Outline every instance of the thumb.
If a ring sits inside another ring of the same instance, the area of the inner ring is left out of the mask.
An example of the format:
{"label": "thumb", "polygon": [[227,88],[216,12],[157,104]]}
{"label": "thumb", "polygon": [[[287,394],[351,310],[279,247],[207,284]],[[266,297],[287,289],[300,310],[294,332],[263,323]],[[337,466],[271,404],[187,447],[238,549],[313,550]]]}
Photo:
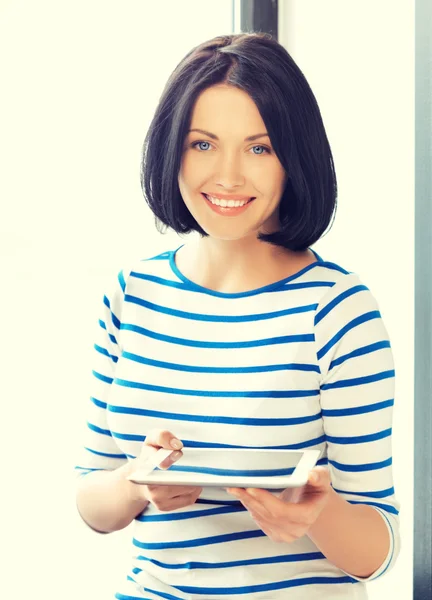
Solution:
{"label": "thumb", "polygon": [[330,481],[330,475],[327,469],[323,467],[319,466],[320,467],[316,467],[310,471],[308,479],[308,484],[317,487],[325,487],[329,485]]}

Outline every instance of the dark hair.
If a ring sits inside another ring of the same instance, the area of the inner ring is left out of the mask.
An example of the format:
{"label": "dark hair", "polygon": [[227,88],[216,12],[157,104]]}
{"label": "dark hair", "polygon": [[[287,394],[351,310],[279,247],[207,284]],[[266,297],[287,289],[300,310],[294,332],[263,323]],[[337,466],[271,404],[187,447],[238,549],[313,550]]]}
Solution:
{"label": "dark hair", "polygon": [[289,177],[281,199],[279,212],[280,230],[270,234],[259,234],[260,240],[292,250],[303,250],[315,243],[331,223],[336,207],[337,185],[332,154],[316,99],[306,79],[285,48],[266,33],[245,33],[220,36],[201,44],[189,52],[173,71],[164,89],[144,142],[141,169],[141,183],[145,199],[154,214],[159,232],[167,225],[178,233],[197,231],[203,236],[207,235],[188,210],[181,196],[178,183],[184,143],[190,124],[194,105],[201,92],[216,84],[230,85],[245,91],[255,103],[265,124],[275,153]]}

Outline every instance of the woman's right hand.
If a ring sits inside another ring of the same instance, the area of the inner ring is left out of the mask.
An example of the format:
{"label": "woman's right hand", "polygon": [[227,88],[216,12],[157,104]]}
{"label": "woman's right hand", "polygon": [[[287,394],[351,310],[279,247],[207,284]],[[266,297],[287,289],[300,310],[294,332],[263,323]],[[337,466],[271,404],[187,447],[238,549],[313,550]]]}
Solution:
{"label": "woman's right hand", "polygon": [[[132,483],[135,500],[140,499],[145,499],[153,505],[160,511],[171,511],[185,507],[194,504],[202,491],[202,487],[144,484]],[[183,443],[170,432],[166,430],[151,430],[147,436],[141,451],[140,457],[135,459],[130,463],[134,469],[144,460],[161,448],[170,449],[174,452],[164,460],[159,466],[161,468],[168,468],[182,456],[181,448],[183,447]]]}

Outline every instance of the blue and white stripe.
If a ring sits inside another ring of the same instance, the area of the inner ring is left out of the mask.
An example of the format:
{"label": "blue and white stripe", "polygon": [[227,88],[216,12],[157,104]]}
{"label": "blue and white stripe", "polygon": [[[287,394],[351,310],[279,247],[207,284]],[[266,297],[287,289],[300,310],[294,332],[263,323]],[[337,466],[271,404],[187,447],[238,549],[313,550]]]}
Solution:
{"label": "blue and white stripe", "polygon": [[[189,447],[218,448],[322,449],[321,463],[329,468],[333,486],[349,503],[371,505],[383,516],[392,543],[386,562],[368,580],[378,577],[393,565],[399,550],[399,507],[393,489],[391,441],[394,394],[394,367],[390,342],[375,299],[357,276],[332,263],[321,260],[281,282],[248,293],[226,294],[206,290],[186,279],[175,266],[175,252],[167,252],[152,259],[140,261],[119,274],[110,293],[104,296],[95,346],[92,385],[85,440],[76,473],[84,475],[98,469],[115,469],[138,455],[148,432],[155,428],[169,429]],[[364,581],[338,569],[323,556],[307,536],[283,547],[265,536],[241,505],[223,490],[207,488],[193,506],[169,513],[160,512],[151,505],[136,518],[132,545],[135,558],[117,600],[173,598],[177,599],[264,598],[298,600],[302,598],[365,598]]]}

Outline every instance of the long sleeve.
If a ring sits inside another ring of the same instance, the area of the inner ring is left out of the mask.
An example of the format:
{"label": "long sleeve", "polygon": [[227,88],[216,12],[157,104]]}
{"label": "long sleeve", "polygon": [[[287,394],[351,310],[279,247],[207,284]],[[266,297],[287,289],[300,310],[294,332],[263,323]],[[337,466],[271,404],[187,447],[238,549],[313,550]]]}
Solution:
{"label": "long sleeve", "polygon": [[101,316],[97,330],[96,340],[93,353],[93,366],[90,393],[87,409],[87,420],[82,449],[75,468],[78,478],[94,470],[113,470],[127,462],[127,456],[121,452],[110,430],[107,420],[107,405],[111,387],[115,374],[115,369],[120,353],[118,341],[120,326],[121,312],[124,298],[125,282],[123,271],[121,271],[116,280],[110,294],[104,295]]}
{"label": "long sleeve", "polygon": [[315,313],[315,337],[318,362],[321,374],[321,406],[327,445],[328,464],[333,487],[344,499],[353,504],[358,503],[370,505],[380,513],[388,529],[390,541],[390,549],[385,561],[377,571],[368,578],[351,577],[360,581],[369,581],[380,576],[394,565],[400,549],[399,524],[399,505],[395,497],[392,470],[392,420],[395,386],[393,357],[388,335],[375,300],[368,288],[361,283],[355,274],[342,275],[320,302]]}

